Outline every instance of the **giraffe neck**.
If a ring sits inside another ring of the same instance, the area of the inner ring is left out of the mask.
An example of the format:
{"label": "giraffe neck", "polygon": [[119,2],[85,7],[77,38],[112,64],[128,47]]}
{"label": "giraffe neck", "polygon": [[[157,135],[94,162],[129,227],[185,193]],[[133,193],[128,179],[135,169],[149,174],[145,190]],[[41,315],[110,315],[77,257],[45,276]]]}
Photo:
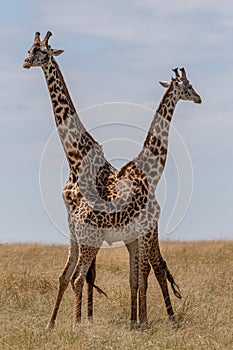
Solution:
{"label": "giraffe neck", "polygon": [[70,168],[74,173],[78,172],[81,163],[83,159],[92,147],[99,145],[86,130],[77,114],[66,85],[60,69],[54,58],[46,65],[42,67],[50,95],[51,100],[56,124],[58,129],[58,131]]}
{"label": "giraffe neck", "polygon": [[179,98],[174,89],[172,84],[165,93],[157,109],[151,124],[145,141],[142,149],[137,158],[140,165],[144,170],[146,174],[153,177],[153,183],[156,187],[164,169],[167,156],[168,145],[169,131],[171,122],[175,108]]}

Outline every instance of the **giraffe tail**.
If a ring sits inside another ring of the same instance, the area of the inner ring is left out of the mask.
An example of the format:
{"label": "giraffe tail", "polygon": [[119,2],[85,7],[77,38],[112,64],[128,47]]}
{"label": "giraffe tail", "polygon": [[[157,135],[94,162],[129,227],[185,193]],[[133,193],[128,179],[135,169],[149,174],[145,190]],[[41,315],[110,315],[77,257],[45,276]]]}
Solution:
{"label": "giraffe tail", "polygon": [[171,285],[171,287],[175,296],[180,299],[182,298],[179,287],[175,282],[173,277],[168,269],[167,270],[167,278]]}
{"label": "giraffe tail", "polygon": [[108,297],[108,296],[104,291],[94,284],[91,284],[98,292],[101,296],[103,294],[107,299]]}
{"label": "giraffe tail", "polygon": [[107,294],[100,288],[96,285],[93,283],[92,276],[88,273],[87,272],[86,278],[86,282],[89,284],[98,291],[98,292],[101,296],[102,294],[106,297],[108,298]]}

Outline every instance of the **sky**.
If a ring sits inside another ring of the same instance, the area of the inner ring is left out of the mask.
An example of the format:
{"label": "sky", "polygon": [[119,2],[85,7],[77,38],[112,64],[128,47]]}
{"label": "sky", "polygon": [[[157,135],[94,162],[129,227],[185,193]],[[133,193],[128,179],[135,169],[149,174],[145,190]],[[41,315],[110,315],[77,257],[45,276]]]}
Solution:
{"label": "sky", "polygon": [[188,77],[204,102],[200,105],[181,100],[175,110],[169,143],[169,152],[164,173],[157,191],[157,196],[162,209],[159,225],[159,237],[164,240],[200,240],[233,239],[233,182],[233,91],[231,87],[233,71],[233,4],[229,1],[165,1],[148,0],[100,1],[46,1],[10,0],[1,4],[0,23],[1,52],[0,69],[0,121],[0,152],[1,220],[0,243],[17,242],[67,243],[69,239],[66,210],[62,201],[61,192],[67,179],[68,169],[64,153],[57,135],[47,88],[41,68],[23,69],[22,64],[31,45],[36,31],[40,31],[42,37],[49,29],[53,34],[49,41],[53,48],[64,49],[64,53],[57,58],[77,110],[84,125],[104,147],[106,157],[118,168],[137,155],[143,144],[155,110],[164,92],[163,88],[157,83],[161,80],[170,80],[172,73],[171,68],[185,67]]}

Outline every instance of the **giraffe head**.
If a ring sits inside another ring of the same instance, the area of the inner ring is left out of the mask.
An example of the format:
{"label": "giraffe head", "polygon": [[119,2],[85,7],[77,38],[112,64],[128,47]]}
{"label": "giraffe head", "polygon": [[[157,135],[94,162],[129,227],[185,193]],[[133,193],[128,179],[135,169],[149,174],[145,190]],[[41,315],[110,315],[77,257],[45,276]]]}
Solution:
{"label": "giraffe head", "polygon": [[52,49],[48,42],[49,39],[52,34],[49,30],[42,41],[41,39],[40,41],[40,33],[36,31],[34,42],[32,46],[28,52],[28,54],[24,61],[23,66],[24,68],[28,68],[36,66],[42,66],[48,63],[50,59],[54,56],[56,56],[60,55],[63,51],[63,50]]}
{"label": "giraffe head", "polygon": [[179,68],[172,69],[174,73],[175,71],[175,77],[171,79],[171,83],[164,81],[160,81],[160,84],[164,87],[169,89],[177,98],[177,100],[185,100],[192,101],[199,104],[202,103],[201,97],[198,95],[190,83],[191,82],[187,79],[185,69],[183,68],[180,69],[181,73],[181,75],[179,74],[178,69]]}

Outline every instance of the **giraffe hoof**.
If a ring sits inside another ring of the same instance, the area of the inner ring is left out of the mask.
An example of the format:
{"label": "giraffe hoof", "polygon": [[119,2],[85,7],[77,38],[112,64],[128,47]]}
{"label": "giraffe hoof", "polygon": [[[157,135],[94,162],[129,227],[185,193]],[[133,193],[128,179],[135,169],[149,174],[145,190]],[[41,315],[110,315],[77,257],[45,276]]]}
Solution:
{"label": "giraffe hoof", "polygon": [[55,323],[50,323],[52,322],[48,323],[48,324],[45,329],[46,331],[50,331],[50,330],[54,329],[55,325]]}
{"label": "giraffe hoof", "polygon": [[174,314],[169,316],[170,321],[176,323],[176,319]]}
{"label": "giraffe hoof", "polygon": [[143,331],[150,329],[149,328],[148,322],[146,321],[147,322],[143,322],[139,327],[140,330]]}
{"label": "giraffe hoof", "polygon": [[179,320],[178,322],[175,316],[176,315],[173,315],[169,317],[169,318],[172,323],[172,327],[175,328],[179,328],[180,326]]}
{"label": "giraffe hoof", "polygon": [[139,323],[138,325],[137,321],[131,321],[130,328],[130,330],[137,330],[139,327]]}

